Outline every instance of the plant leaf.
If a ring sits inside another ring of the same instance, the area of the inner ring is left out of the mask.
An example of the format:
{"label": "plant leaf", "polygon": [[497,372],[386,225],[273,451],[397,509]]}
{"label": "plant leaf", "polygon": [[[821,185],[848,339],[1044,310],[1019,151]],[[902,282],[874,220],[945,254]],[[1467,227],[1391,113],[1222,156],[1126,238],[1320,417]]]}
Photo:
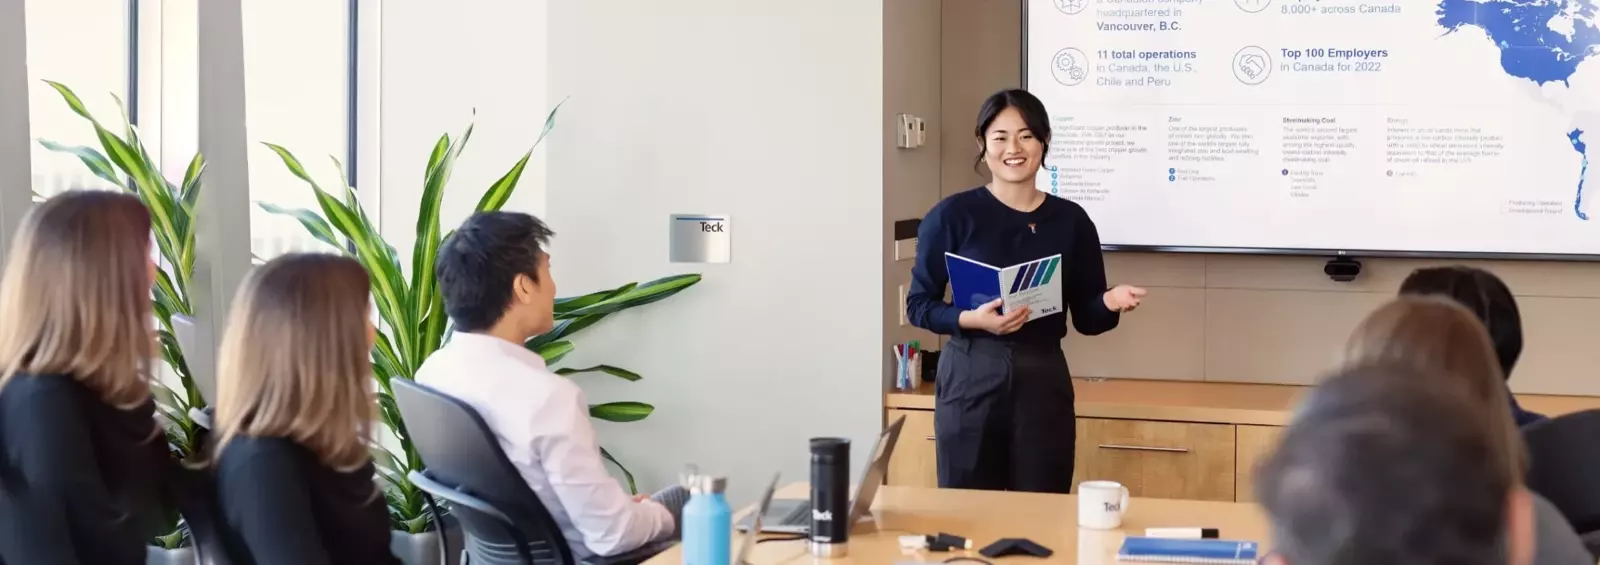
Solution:
{"label": "plant leaf", "polygon": [[63,84],[53,81],[45,80],[44,82],[56,90],[63,98],[73,112],[86,119],[93,120],[93,117],[89,113],[79,97],[68,87]]}
{"label": "plant leaf", "polygon": [[607,314],[598,314],[563,320],[558,321],[550,331],[535,337],[524,344],[527,348],[536,350],[545,345],[572,335],[604,318]]}
{"label": "plant leaf", "polygon": [[629,283],[617,288],[599,291],[575,297],[565,298],[559,298],[555,300],[555,312],[558,318],[562,315],[586,307],[591,306],[600,302],[636,288],[638,283]]}
{"label": "plant leaf", "polygon": [[172,314],[188,316],[192,316],[186,297],[180,294],[175,283],[166,269],[155,269],[156,276],[154,288],[155,300],[169,310],[169,318]]}
{"label": "plant leaf", "polygon": [[591,405],[590,410],[591,417],[612,422],[633,422],[645,419],[653,412],[654,407],[648,403],[626,401],[624,402],[615,402]]}
{"label": "plant leaf", "polygon": [[356,249],[355,256],[369,272],[374,297],[381,317],[393,328],[400,328],[394,335],[397,355],[411,367],[421,364],[419,359],[429,353],[419,351],[416,333],[407,328],[416,328],[416,322],[408,308],[407,287],[393,250],[371,226],[359,208],[353,210],[325,191],[309,177],[300,163],[288,149],[269,143],[265,145],[277,153],[293,174],[311,186],[326,219],[331,227],[349,239]]}
{"label": "plant leaf", "polygon": [[630,494],[638,494],[638,489],[635,479],[631,472],[624,466],[607,450],[603,446],[600,449],[603,458],[613,464],[623,473],[629,488]]}
{"label": "plant leaf", "polygon": [[637,381],[643,378],[639,375],[631,371],[610,365],[599,365],[581,369],[563,368],[555,370],[558,375],[569,376],[582,373],[599,372],[607,374],[629,381]]}
{"label": "plant leaf", "polygon": [[40,139],[39,144],[48,150],[72,154],[78,157],[90,171],[95,176],[111,183],[116,186],[126,188],[125,184],[118,178],[115,170],[109,160],[97,150],[84,146],[69,146],[46,140]]}
{"label": "plant leaf", "polygon": [[[151,384],[152,394],[154,401],[157,405],[174,412],[181,413],[187,412],[188,407],[180,401],[176,392],[166,385],[158,381],[153,381]],[[182,418],[173,418],[176,420]]]}
{"label": "plant leaf", "polygon": [[404,467],[391,451],[381,446],[375,445],[370,448],[370,450],[376,467],[391,476],[404,477],[409,470],[404,470]]}
{"label": "plant leaf", "polygon": [[[413,252],[412,274],[413,280],[411,300],[414,320],[424,320],[432,307],[431,295],[436,292],[436,282],[433,269],[441,239],[439,209],[442,202],[444,189],[451,175],[456,160],[470,139],[474,126],[470,123],[459,138],[452,143],[448,135],[442,136],[436,145],[425,172],[423,191],[419,206]],[[440,144],[446,147],[440,152]]]}
{"label": "plant leaf", "polygon": [[559,111],[571,97],[567,97],[558,103],[548,112],[539,136],[538,135],[532,147],[537,148],[545,138],[555,127],[555,120]]}
{"label": "plant leaf", "polygon": [[476,211],[498,211],[504,206],[516,189],[534,150],[538,147],[555,126],[555,119],[560,109],[567,99],[565,99],[550,110],[539,135],[532,146],[528,150],[512,167],[509,171],[487,189],[476,206]]}
{"label": "plant leaf", "polygon": [[514,192],[534,150],[530,149],[513,165],[509,171],[496,181],[485,191],[476,207],[476,211],[482,212],[500,210]]}
{"label": "plant leaf", "polygon": [[[422,345],[429,354],[442,346],[449,319],[445,309],[442,293],[436,290],[432,294],[430,305],[420,328]],[[426,355],[419,362],[426,362]]]}
{"label": "plant leaf", "polygon": [[391,377],[412,378],[405,371],[405,367],[400,361],[391,341],[385,332],[378,332],[373,346],[373,359],[374,369],[384,390],[389,390],[389,381]]}
{"label": "plant leaf", "polygon": [[186,208],[192,211],[197,202],[199,191],[199,181],[207,164],[202,155],[197,153],[192,159],[187,168],[180,188],[181,200]]}
{"label": "plant leaf", "polygon": [[174,262],[178,256],[176,249],[178,243],[173,237],[178,233],[172,214],[171,196],[165,188],[167,184],[144,156],[142,148],[121,139],[97,122],[85,112],[80,112],[94,127],[97,137],[109,161],[129,177],[130,182],[124,186],[139,196],[149,210],[152,223],[152,230],[162,257]]}
{"label": "plant leaf", "polygon": [[572,343],[565,341],[556,341],[533,350],[543,358],[547,365],[553,365],[576,348]]}
{"label": "plant leaf", "polygon": [[257,201],[257,206],[266,212],[274,214],[288,216],[298,220],[308,233],[316,239],[337,249],[342,247],[337,241],[337,236],[324,218],[308,209],[301,208],[289,209],[265,202]]}
{"label": "plant leaf", "polygon": [[406,527],[405,531],[414,534],[419,534],[428,531],[431,521],[431,515],[424,513],[403,521]]}
{"label": "plant leaf", "polygon": [[562,318],[572,318],[580,316],[611,313],[656,302],[674,295],[699,282],[702,277],[698,274],[687,274],[668,277],[647,282],[627,291],[605,299],[597,303],[563,313]]}

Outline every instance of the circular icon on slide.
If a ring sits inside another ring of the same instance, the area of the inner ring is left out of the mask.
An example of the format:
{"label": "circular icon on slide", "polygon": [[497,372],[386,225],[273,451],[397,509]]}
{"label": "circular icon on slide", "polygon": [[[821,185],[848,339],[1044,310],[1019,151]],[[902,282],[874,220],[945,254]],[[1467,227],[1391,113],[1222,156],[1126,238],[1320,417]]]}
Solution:
{"label": "circular icon on slide", "polygon": [[1272,0],[1233,0],[1238,8],[1245,12],[1252,13],[1257,13],[1263,11],[1270,6]]}
{"label": "circular icon on slide", "polygon": [[1083,11],[1087,4],[1088,0],[1054,0],[1055,7],[1061,12],[1068,15],[1075,15]]}
{"label": "circular icon on slide", "polygon": [[1235,77],[1241,82],[1247,85],[1258,85],[1267,80],[1271,73],[1272,60],[1266,50],[1257,46],[1247,46],[1236,53],[1231,66]]}
{"label": "circular icon on slide", "polygon": [[1060,50],[1053,57],[1051,63],[1051,71],[1054,78],[1060,83],[1066,86],[1074,86],[1083,82],[1089,73],[1087,57],[1080,50],[1068,47]]}

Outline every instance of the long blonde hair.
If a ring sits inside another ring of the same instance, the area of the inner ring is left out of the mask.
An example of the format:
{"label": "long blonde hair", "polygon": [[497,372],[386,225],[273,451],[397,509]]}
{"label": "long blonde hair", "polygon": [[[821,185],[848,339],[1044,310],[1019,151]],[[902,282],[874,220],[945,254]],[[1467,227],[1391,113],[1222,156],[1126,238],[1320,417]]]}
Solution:
{"label": "long blonde hair", "polygon": [[150,216],[142,202],[133,194],[105,191],[68,191],[42,202],[29,211],[12,241],[0,285],[0,381],[1,388],[19,374],[63,374],[84,383],[107,404],[128,409],[149,399],[150,364],[155,353],[151,300]]}
{"label": "long blonde hair", "polygon": [[1447,297],[1410,295],[1398,298],[1381,307],[1368,316],[1351,336],[1346,352],[1348,364],[1397,363],[1411,366],[1435,377],[1438,385],[1462,390],[1481,406],[1491,426],[1505,436],[1505,451],[1511,460],[1513,476],[1520,480],[1526,467],[1525,447],[1510,409],[1509,394],[1494,346],[1484,326],[1472,312]]}
{"label": "long blonde hair", "polygon": [[367,441],[375,415],[376,398],[373,390],[367,334],[369,276],[354,259],[329,254],[287,254],[254,269],[234,300],[219,354],[217,421],[219,443],[215,453],[220,455],[229,441],[238,436],[286,437],[314,452],[323,464],[346,472],[370,461]]}

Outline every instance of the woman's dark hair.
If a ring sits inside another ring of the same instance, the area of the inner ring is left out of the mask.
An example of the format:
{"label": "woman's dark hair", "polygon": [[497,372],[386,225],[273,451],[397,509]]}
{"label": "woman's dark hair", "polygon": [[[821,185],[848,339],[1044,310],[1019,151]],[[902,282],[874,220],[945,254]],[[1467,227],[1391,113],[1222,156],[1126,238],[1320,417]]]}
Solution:
{"label": "woman's dark hair", "polygon": [[1048,154],[1051,131],[1049,115],[1044,105],[1037,97],[1023,89],[1008,89],[996,93],[987,98],[980,107],[974,135],[980,141],[980,148],[974,162],[975,172],[986,156],[986,145],[981,142],[985,138],[987,131],[999,115],[1008,108],[1016,108],[1027,127],[1044,145],[1045,154]]}
{"label": "woman's dark hair", "polygon": [[1518,307],[1510,290],[1502,280],[1490,272],[1476,268],[1459,265],[1418,269],[1409,275],[1401,285],[1399,295],[1438,295],[1448,297],[1471,311],[1487,329],[1504,377],[1508,379],[1523,349],[1523,338]]}

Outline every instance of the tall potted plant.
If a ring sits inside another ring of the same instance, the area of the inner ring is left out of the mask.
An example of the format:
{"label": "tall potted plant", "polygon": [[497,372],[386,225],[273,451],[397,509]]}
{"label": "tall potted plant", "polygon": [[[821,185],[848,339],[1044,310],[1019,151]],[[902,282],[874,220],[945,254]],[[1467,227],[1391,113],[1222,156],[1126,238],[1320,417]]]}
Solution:
{"label": "tall potted plant", "polygon": [[[386,242],[363,208],[346,179],[341,178],[337,193],[330,193],[310,177],[299,160],[285,147],[266,143],[280,157],[291,174],[310,185],[318,205],[317,210],[283,208],[269,203],[257,203],[265,211],[294,218],[312,237],[359,260],[370,273],[374,298],[382,323],[372,352],[381,416],[400,446],[399,452],[375,446],[374,458],[387,485],[386,495],[395,536],[395,553],[409,564],[435,563],[438,552],[436,526],[425,507],[421,492],[405,478],[410,471],[423,467],[392,394],[392,379],[412,379],[424,361],[445,342],[448,322],[432,266],[445,236],[440,227],[439,210],[452,169],[474,130],[470,125],[459,137],[440,136],[426,162],[408,280],[398,251]],[[662,300],[700,281],[700,275],[687,274],[556,300],[558,324],[550,333],[530,341],[528,346],[553,364],[574,349],[566,338],[613,312]],[[498,211],[513,193],[535,149],[553,127],[559,105],[550,112],[534,145],[500,178],[489,186],[474,208],[478,211]],[[654,408],[643,402],[615,402],[590,406],[592,417],[621,422],[636,421],[647,417]],[[578,369],[557,369],[562,375],[597,372],[637,381],[640,375],[608,364]],[[633,476],[606,452],[606,456],[623,471],[633,489]],[[343,166],[333,159],[342,176]]]}
{"label": "tall potted plant", "polygon": [[[152,380],[153,396],[165,422],[165,432],[171,454],[180,461],[190,461],[199,453],[201,428],[190,416],[191,411],[206,408],[206,402],[195,383],[173,330],[172,317],[195,315],[189,291],[195,260],[194,206],[200,190],[199,180],[206,164],[201,154],[192,157],[179,184],[166,181],[123,110],[122,136],[108,129],[89,113],[78,96],[69,87],[57,82],[45,81],[59,93],[71,110],[93,125],[100,148],[70,146],[40,139],[45,148],[75,155],[96,176],[137,195],[150,211],[153,240],[162,260],[153,287],[153,309],[157,321],[161,359],[176,377],[181,390],[172,389],[159,379]],[[187,528],[175,507],[163,510],[164,532],[150,542],[150,563],[193,563],[194,558]]]}

